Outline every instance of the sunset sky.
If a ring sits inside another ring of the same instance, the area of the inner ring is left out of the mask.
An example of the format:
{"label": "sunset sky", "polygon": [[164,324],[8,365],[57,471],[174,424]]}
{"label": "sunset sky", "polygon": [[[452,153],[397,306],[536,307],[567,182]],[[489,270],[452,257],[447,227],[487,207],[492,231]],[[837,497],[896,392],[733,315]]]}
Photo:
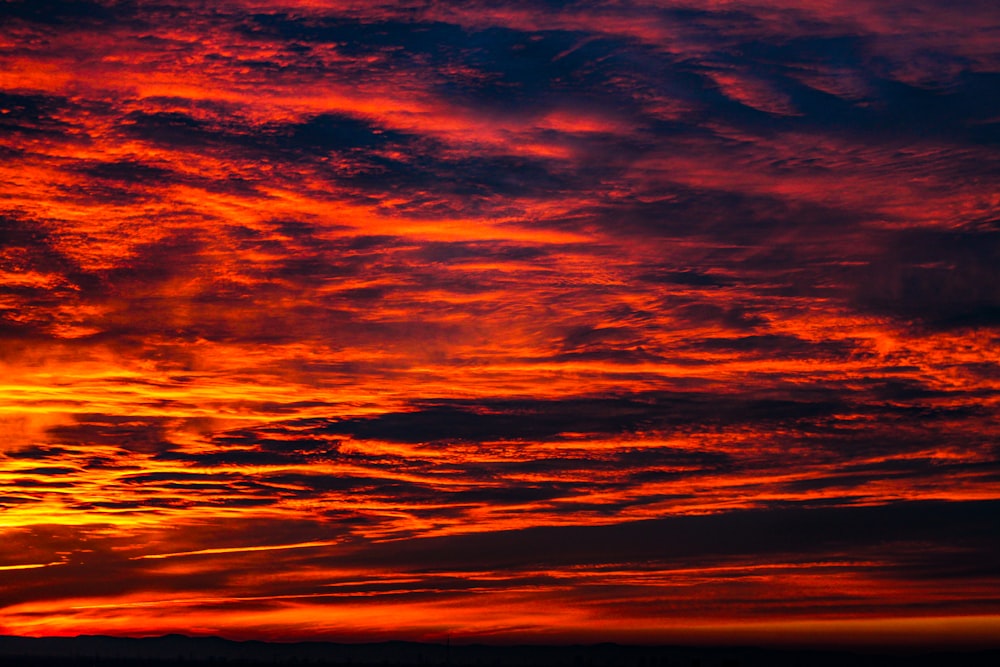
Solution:
{"label": "sunset sky", "polygon": [[280,640],[512,642],[1000,644],[1000,5],[994,0],[614,0],[485,2],[342,0],[19,0],[0,2],[0,635],[173,634]]}

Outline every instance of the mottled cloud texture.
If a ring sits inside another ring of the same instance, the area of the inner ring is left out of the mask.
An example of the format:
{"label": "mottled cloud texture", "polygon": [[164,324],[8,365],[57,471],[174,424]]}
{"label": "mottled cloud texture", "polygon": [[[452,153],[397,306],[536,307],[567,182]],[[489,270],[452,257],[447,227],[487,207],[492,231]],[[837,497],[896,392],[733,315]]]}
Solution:
{"label": "mottled cloud texture", "polygon": [[994,0],[444,2],[14,0],[0,6],[0,633],[222,634],[228,637],[520,641],[775,641],[996,643],[1000,626],[1000,10]]}

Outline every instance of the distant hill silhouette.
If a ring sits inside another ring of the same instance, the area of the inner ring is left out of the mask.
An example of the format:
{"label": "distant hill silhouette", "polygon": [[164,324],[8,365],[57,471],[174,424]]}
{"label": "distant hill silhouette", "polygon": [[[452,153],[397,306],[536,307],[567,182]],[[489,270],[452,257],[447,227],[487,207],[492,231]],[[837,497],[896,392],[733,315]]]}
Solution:
{"label": "distant hill silhouette", "polygon": [[229,667],[276,665],[362,667],[696,667],[992,667],[1000,664],[1000,650],[965,652],[896,653],[888,654],[839,651],[817,651],[711,647],[595,645],[533,646],[446,645],[405,642],[349,644],[319,642],[273,643],[254,641],[232,641],[214,637],[166,636],[140,639],[99,636],[40,638],[0,636],[0,664],[15,667],[101,666],[112,667],[225,665]]}

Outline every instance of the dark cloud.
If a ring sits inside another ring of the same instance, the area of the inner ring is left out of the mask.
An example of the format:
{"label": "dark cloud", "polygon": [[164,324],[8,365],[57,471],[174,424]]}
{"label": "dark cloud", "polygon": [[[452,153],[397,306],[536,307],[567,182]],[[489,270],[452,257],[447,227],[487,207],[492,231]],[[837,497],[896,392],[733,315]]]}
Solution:
{"label": "dark cloud", "polygon": [[24,134],[30,137],[37,136],[53,138],[65,138],[72,124],[60,118],[70,105],[64,97],[35,94],[30,95],[0,91],[0,127],[6,135]]}
{"label": "dark cloud", "polygon": [[70,25],[86,22],[103,21],[117,14],[132,3],[120,3],[112,10],[106,3],[89,0],[11,0],[0,5],[0,16],[9,19],[17,19],[51,25]]}
{"label": "dark cloud", "polygon": [[[624,430],[634,423],[635,415],[629,415],[629,405],[625,402],[624,411],[616,410],[616,405],[602,406],[598,400],[594,405],[587,406],[586,402],[560,406],[563,410],[546,411],[524,405],[525,411],[477,412],[470,406],[466,408],[451,405],[429,406],[414,412],[392,413],[380,417],[333,421],[317,425],[322,432],[347,435],[362,439],[387,439],[413,443],[440,441],[476,441],[506,439],[550,438],[570,429],[591,426],[588,430],[613,431]],[[595,424],[584,424],[579,421],[584,413],[584,407],[605,407],[607,414]]]}
{"label": "dark cloud", "polygon": [[283,41],[331,43],[344,46],[345,53],[353,57],[384,53],[387,48],[402,47],[405,52],[398,56],[404,58],[419,54],[428,54],[445,50],[450,45],[462,42],[464,31],[457,26],[444,23],[419,23],[396,21],[351,19],[335,16],[299,17],[283,13],[255,14],[249,17],[244,28],[250,36],[267,39],[277,38]]}
{"label": "dark cloud", "polygon": [[780,334],[759,334],[729,338],[715,337],[706,338],[693,342],[692,346],[709,352],[724,352],[771,358],[808,358],[823,357],[837,359],[842,359],[853,356],[857,359],[862,351],[856,341],[836,340],[826,340],[818,342],[805,340],[796,336]]}
{"label": "dark cloud", "polygon": [[[974,431],[964,436],[946,435],[953,420],[988,419],[988,409],[965,406],[937,406],[939,399],[956,400],[960,395],[931,390],[913,381],[904,390],[889,384],[856,393],[819,386],[809,392],[801,388],[785,397],[762,398],[755,395],[722,396],[692,391],[550,401],[502,400],[469,402],[441,401],[414,405],[413,411],[389,413],[376,417],[292,420],[261,429],[226,432],[215,440],[227,450],[184,458],[205,464],[301,461],[324,457],[382,469],[431,466],[429,461],[373,458],[342,450],[343,439],[384,440],[421,445],[523,443],[523,461],[460,464],[456,469],[466,471],[473,480],[516,473],[560,474],[573,472],[635,470],[634,481],[722,469],[732,474],[740,469],[735,453],[675,450],[667,447],[621,451],[598,459],[588,455],[553,458],[529,448],[546,442],[570,442],[582,432],[594,437],[681,433],[750,428],[761,430],[760,444],[772,440],[771,429],[784,430],[784,446],[804,448],[799,455],[838,462],[831,476],[849,472],[852,458],[931,449],[943,439],[972,446],[979,440]],[[875,417],[881,426],[858,429],[850,423]],[[956,475],[964,469],[926,468],[927,474]],[[821,480],[810,483],[819,488],[828,483]]]}
{"label": "dark cloud", "polygon": [[725,277],[701,272],[692,269],[672,270],[658,267],[650,272],[639,275],[638,279],[654,283],[704,288],[711,287],[721,287],[730,283]]}
{"label": "dark cloud", "polygon": [[763,420],[806,419],[852,409],[849,403],[836,398],[832,393],[809,400],[768,399],[746,396],[728,397],[684,392],[601,398],[578,398],[559,401],[526,401],[512,400],[484,401],[471,404],[455,401],[417,405],[416,411],[389,413],[376,417],[302,422],[322,433],[351,436],[358,439],[383,439],[415,443],[440,441],[547,440],[571,433],[611,434],[665,430],[697,423],[751,423]]}
{"label": "dark cloud", "polygon": [[441,93],[447,97],[478,106],[523,111],[527,108],[542,108],[554,106],[556,94],[561,105],[573,100],[583,106],[630,107],[631,100],[627,95],[615,99],[602,94],[615,74],[629,71],[635,65],[617,54],[623,45],[615,40],[595,39],[586,33],[569,31],[547,31],[529,32],[496,27],[474,32],[464,37],[457,61],[471,69],[474,75],[450,78],[441,85]]}
{"label": "dark cloud", "polygon": [[133,111],[125,117],[123,126],[126,131],[138,137],[170,145],[189,146],[203,146],[221,137],[225,138],[227,135],[213,131],[208,124],[180,111],[166,112]]}
{"label": "dark cloud", "polygon": [[1000,232],[992,230],[977,232],[951,232],[924,230],[910,230],[889,236],[884,247],[875,259],[855,276],[855,299],[860,307],[921,325],[939,329],[996,327],[1000,322],[1000,268],[995,258],[1000,256]]}
{"label": "dark cloud", "polygon": [[180,462],[194,465],[209,466],[256,466],[287,465],[293,463],[307,463],[310,457],[295,453],[278,453],[262,451],[255,449],[230,449],[223,451],[216,451],[208,453],[188,453],[172,451],[167,451],[157,455],[158,460]]}
{"label": "dark cloud", "polygon": [[[0,270],[16,273],[27,273],[33,271],[63,275],[70,279],[77,278],[77,268],[74,263],[53,247],[53,234],[38,221],[22,215],[0,215],[0,246],[4,251],[0,263]],[[4,284],[3,289],[14,290],[14,286]]]}
{"label": "dark cloud", "polygon": [[709,302],[685,303],[681,300],[670,298],[666,305],[673,307],[675,316],[683,323],[698,326],[704,326],[721,325],[727,329],[739,332],[753,331],[766,326],[767,320],[762,317],[762,312],[754,313],[741,304],[728,304],[722,305]]}
{"label": "dark cloud", "polygon": [[286,145],[297,147],[322,154],[331,151],[358,149],[372,150],[391,142],[399,142],[406,137],[401,133],[383,130],[361,120],[347,116],[331,114],[321,114],[293,127]]}
{"label": "dark cloud", "polygon": [[53,441],[73,445],[110,445],[132,451],[151,453],[162,451],[172,447],[168,434],[169,419],[98,414],[77,415],[75,424],[54,426],[49,429],[49,434]]}
{"label": "dark cloud", "polygon": [[674,517],[604,526],[539,527],[520,530],[411,540],[391,543],[392,549],[370,549],[358,554],[372,562],[407,569],[475,570],[497,568],[533,568],[620,563],[696,563],[700,565],[727,557],[745,555],[822,554],[831,551],[862,551],[879,548],[886,554],[919,542],[965,548],[975,551],[981,564],[992,563],[991,552],[997,548],[997,507],[994,501],[975,502],[905,502],[875,507],[843,507],[752,510],[700,516]]}
{"label": "dark cloud", "polygon": [[176,180],[173,171],[134,160],[120,160],[109,162],[88,162],[81,165],[80,170],[89,176],[123,184],[146,185],[159,185],[165,182]]}
{"label": "dark cloud", "polygon": [[[667,185],[656,201],[618,202],[593,209],[589,215],[613,233],[631,232],[647,239],[684,237],[701,237],[744,246],[768,246],[791,229],[804,235],[810,232],[821,236],[845,233],[867,219],[865,212],[836,209],[773,196],[745,194],[737,191],[695,189],[679,185]],[[761,265],[784,269],[785,264],[773,264],[765,257],[760,257]],[[804,255],[799,260],[807,260],[810,256]]]}

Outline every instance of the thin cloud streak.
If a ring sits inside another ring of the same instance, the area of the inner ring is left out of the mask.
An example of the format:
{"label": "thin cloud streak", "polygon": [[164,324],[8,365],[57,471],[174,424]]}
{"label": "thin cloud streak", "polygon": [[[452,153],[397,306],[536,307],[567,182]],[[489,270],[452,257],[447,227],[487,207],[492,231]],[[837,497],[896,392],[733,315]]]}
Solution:
{"label": "thin cloud streak", "polygon": [[325,546],[331,546],[338,543],[335,541],[319,541],[315,542],[306,542],[294,544],[252,546],[206,549],[191,551],[157,554],[146,554],[139,556],[133,557],[133,559],[160,559],[211,554],[237,553],[244,552],[311,548]]}

